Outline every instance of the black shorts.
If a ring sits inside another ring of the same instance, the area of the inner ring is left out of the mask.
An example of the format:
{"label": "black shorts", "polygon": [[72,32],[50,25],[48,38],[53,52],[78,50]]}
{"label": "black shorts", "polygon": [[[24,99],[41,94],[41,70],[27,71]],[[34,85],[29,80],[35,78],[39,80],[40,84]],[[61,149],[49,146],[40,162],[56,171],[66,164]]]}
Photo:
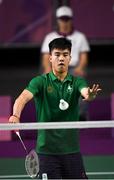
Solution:
{"label": "black shorts", "polygon": [[42,179],[42,174],[46,173],[49,180],[50,179],[88,179],[86,175],[84,167],[81,153],[72,153],[74,154],[58,155],[52,155],[38,154],[39,158],[40,169],[39,174],[39,179]]}

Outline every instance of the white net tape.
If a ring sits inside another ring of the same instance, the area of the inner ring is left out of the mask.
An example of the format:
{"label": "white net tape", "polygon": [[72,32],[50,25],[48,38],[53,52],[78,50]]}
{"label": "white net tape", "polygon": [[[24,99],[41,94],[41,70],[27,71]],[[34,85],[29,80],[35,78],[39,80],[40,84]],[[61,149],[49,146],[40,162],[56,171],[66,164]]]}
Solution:
{"label": "white net tape", "polygon": [[74,122],[54,122],[38,123],[15,123],[17,124],[13,123],[12,124],[8,123],[0,123],[0,130],[17,130],[15,129],[22,130],[30,130],[47,129],[72,129],[76,128],[76,129],[93,128],[112,128],[114,127],[114,123],[113,119],[112,121],[110,120],[106,120],[108,121],[90,121]]}

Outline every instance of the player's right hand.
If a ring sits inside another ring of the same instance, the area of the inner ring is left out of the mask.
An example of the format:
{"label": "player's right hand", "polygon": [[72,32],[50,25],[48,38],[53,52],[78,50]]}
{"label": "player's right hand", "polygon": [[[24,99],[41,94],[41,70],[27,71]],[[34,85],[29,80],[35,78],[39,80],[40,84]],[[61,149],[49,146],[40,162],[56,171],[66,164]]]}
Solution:
{"label": "player's right hand", "polygon": [[11,117],[10,115],[9,122],[10,123],[20,123],[20,118],[14,115],[12,115]]}

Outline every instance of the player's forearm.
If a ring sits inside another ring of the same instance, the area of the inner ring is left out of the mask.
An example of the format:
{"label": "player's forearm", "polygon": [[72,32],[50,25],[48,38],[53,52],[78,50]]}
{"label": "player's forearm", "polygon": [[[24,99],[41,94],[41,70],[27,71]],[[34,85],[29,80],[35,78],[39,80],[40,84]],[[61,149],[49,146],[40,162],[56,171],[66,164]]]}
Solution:
{"label": "player's forearm", "polygon": [[27,90],[24,90],[21,94],[16,100],[13,107],[13,115],[9,118],[9,122],[12,123],[16,123],[20,122],[20,117],[23,109],[26,103],[32,99],[33,98],[33,94]]}
{"label": "player's forearm", "polygon": [[13,115],[17,116],[20,120],[20,118],[21,114],[24,107],[27,102],[25,101],[26,100],[21,97],[20,97],[18,98],[17,98],[14,104],[13,109]]}
{"label": "player's forearm", "polygon": [[11,123],[19,123],[20,121],[20,117],[23,109],[26,103],[26,101],[24,100],[19,96],[16,100],[13,107],[13,114],[10,116],[9,121]]}

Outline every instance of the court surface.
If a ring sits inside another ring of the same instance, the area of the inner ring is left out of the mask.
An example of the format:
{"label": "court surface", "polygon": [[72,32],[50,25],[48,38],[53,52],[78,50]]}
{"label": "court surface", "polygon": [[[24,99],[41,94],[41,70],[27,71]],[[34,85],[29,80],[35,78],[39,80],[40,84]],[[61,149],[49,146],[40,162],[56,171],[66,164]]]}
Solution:
{"label": "court surface", "polygon": [[[84,160],[84,162],[87,174],[89,179],[114,179],[114,156],[102,156],[98,155],[100,156],[83,156]],[[24,166],[24,159],[22,158],[1,158],[0,161],[0,179],[30,179],[27,175]]]}

